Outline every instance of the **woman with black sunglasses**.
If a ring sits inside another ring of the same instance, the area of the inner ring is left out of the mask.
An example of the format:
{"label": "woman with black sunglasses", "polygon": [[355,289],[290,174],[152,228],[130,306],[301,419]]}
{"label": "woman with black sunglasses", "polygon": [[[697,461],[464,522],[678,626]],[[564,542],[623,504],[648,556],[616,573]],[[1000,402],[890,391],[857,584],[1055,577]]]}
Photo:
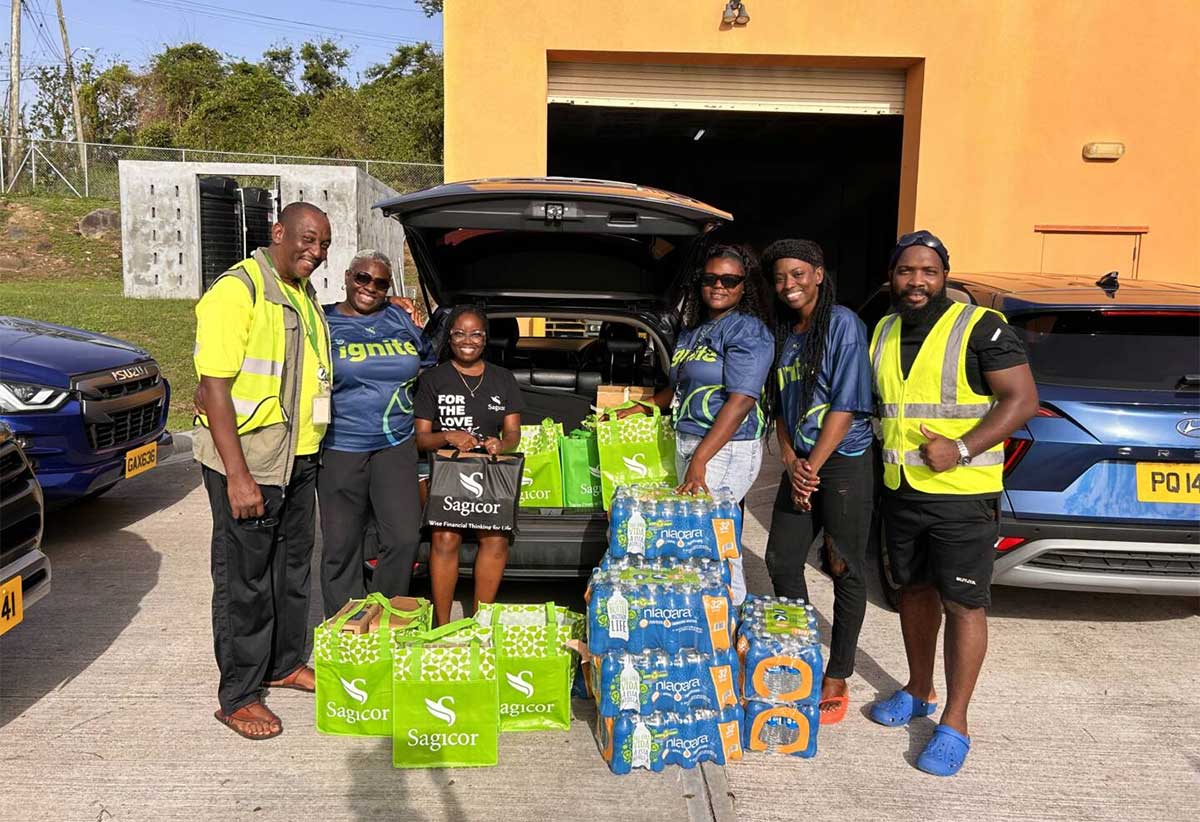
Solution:
{"label": "woman with black sunglasses", "polygon": [[[672,358],[669,385],[653,397],[656,405],[672,408],[676,437],[676,464],[681,493],[707,492],[727,488],[740,503],[759,474],[762,458],[762,442],[767,426],[767,415],[760,401],[775,356],[770,303],[754,256],[733,245],[717,245],[708,251],[705,262],[684,297],[681,309],[681,329]],[[739,605],[747,595],[740,558],[731,562],[733,601]]]}
{"label": "woman with black sunglasses", "polygon": [[325,307],[330,333],[333,368],[332,417],[325,436],[318,479],[318,493],[323,541],[321,583],[325,616],[330,617],[350,599],[363,597],[366,592],[363,568],[363,532],[369,515],[373,512],[380,542],[372,588],[388,596],[407,595],[419,537],[421,514],[417,486],[417,451],[414,439],[413,388],[420,369],[436,362],[432,346],[404,308],[389,301],[393,283],[390,259],[380,251],[360,250],[345,273],[345,300]]}

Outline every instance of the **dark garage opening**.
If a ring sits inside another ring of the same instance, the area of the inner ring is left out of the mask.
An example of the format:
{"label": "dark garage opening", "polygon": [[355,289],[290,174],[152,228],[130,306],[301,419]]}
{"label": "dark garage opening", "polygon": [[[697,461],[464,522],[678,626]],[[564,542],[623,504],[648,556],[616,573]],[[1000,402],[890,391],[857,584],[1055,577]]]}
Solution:
{"label": "dark garage opening", "polygon": [[814,239],[824,248],[828,269],[836,275],[840,302],[856,308],[885,277],[887,256],[896,238],[903,117],[898,115],[842,115],[618,108],[550,104],[549,115],[547,174],[620,180],[658,187],[691,196],[733,213],[735,222],[722,232],[722,240],[748,243],[757,250],[781,236]]}

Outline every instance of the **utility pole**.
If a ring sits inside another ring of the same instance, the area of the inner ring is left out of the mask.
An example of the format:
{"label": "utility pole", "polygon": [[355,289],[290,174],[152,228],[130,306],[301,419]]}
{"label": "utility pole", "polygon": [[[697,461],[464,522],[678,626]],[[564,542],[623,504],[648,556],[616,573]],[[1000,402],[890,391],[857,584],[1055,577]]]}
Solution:
{"label": "utility pole", "polygon": [[66,75],[66,79],[70,89],[73,108],[75,129],[78,147],[80,166],[80,171],[84,176],[85,182],[87,178],[87,162],[86,149],[78,91],[73,69],[72,55],[68,40],[67,28],[61,0],[56,0],[56,4],[64,54]]}
{"label": "utility pole", "polygon": [[15,175],[19,160],[16,155],[19,148],[17,136],[20,123],[20,105],[19,100],[20,78],[20,44],[21,0],[11,0],[10,74],[9,107],[8,127],[10,136],[8,161],[11,175]]}

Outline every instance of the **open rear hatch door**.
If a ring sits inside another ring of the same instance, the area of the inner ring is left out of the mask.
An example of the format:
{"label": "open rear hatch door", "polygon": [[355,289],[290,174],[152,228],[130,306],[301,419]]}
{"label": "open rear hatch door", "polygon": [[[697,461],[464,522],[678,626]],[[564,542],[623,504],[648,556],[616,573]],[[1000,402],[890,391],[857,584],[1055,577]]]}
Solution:
{"label": "open rear hatch door", "polygon": [[732,218],[730,214],[685,196],[625,183],[557,178],[483,180],[448,184],[393,198],[374,205],[403,224],[424,291],[440,306],[473,301],[491,306],[536,304],[610,308],[629,303],[666,308],[674,304],[685,278],[693,271],[707,234]]}

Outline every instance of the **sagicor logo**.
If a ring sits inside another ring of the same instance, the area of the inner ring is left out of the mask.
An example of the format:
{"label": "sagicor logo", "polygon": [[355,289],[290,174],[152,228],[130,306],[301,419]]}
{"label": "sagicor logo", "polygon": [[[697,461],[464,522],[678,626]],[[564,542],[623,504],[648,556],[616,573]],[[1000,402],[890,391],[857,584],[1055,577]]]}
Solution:
{"label": "sagicor logo", "polygon": [[477,498],[482,497],[483,489],[480,480],[482,477],[482,472],[475,472],[475,473],[464,475],[459,475],[460,484]]}
{"label": "sagicor logo", "polygon": [[507,672],[505,675],[509,685],[519,692],[526,698],[531,698],[534,694],[534,687],[532,683],[525,680],[532,678],[532,672],[528,670],[524,670],[515,675]]}
{"label": "sagicor logo", "polygon": [[435,701],[425,697],[425,702],[427,710],[431,715],[447,723],[448,726],[454,726],[457,716],[453,709],[442,704],[448,702],[452,705],[455,702],[453,696],[444,696]]}
{"label": "sagicor logo", "polygon": [[596,479],[601,478],[601,471],[599,467],[593,467],[589,466],[589,471],[592,477]]}
{"label": "sagicor logo", "polygon": [[365,679],[360,678],[347,681],[339,676],[339,680],[348,696],[356,701],[360,704],[365,704],[368,698],[368,694],[364,689]]}
{"label": "sagicor logo", "polygon": [[522,476],[521,483],[522,486],[530,486],[534,484],[533,478],[529,476]]}
{"label": "sagicor logo", "polygon": [[644,463],[646,456],[641,453],[637,453],[632,458],[626,457],[621,457],[626,468],[640,478],[648,477],[649,468]]}

